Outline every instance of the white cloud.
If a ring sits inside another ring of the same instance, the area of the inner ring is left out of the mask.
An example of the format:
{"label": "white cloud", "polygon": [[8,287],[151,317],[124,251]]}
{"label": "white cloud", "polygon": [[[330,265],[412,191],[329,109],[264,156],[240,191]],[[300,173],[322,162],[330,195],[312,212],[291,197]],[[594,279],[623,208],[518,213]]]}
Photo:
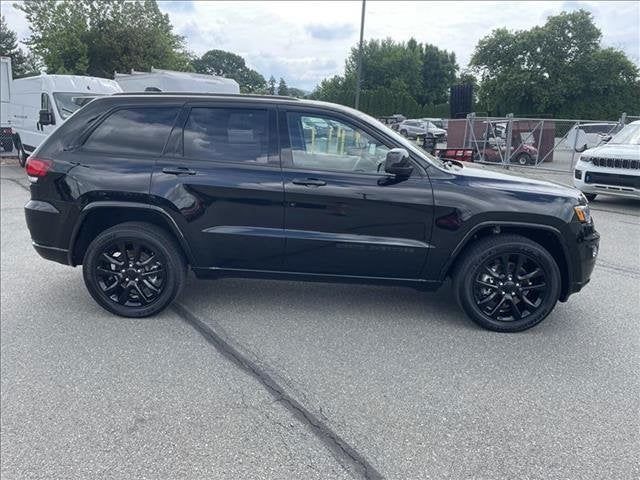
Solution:
{"label": "white cloud", "polygon": [[[160,8],[169,14],[176,31],[186,36],[188,49],[199,55],[210,49],[229,50],[244,56],[249,64],[265,76],[284,77],[290,85],[310,89],[325,77],[342,72],[349,49],[357,44],[360,24],[361,2],[311,2],[303,1],[227,2],[217,1],[177,2],[159,1]],[[369,1],[366,6],[365,39],[392,37],[397,40],[407,40],[413,36],[419,41],[431,43],[456,53],[460,66],[466,65],[478,40],[496,28],[525,29],[544,22],[546,17],[564,10],[584,8],[593,13],[596,23],[603,33],[603,45],[622,49],[634,61],[640,64],[640,4],[636,2],[583,1],[577,2],[550,1],[546,2],[447,2]],[[2,11],[11,27],[17,31],[20,41],[30,34],[24,16],[6,2],[2,2]]]}

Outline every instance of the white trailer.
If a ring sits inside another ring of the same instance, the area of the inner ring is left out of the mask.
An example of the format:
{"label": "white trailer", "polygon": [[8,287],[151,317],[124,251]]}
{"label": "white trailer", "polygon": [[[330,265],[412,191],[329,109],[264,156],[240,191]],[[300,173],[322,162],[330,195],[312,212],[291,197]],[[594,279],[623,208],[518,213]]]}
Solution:
{"label": "white trailer", "polygon": [[181,72],[151,68],[151,72],[141,72],[133,71],[129,74],[124,74],[115,72],[114,76],[116,82],[120,85],[124,92],[139,92],[150,91],[173,92],[210,93],[221,93],[236,94],[240,93],[239,84],[233,79],[211,75],[186,72]]}
{"label": "white trailer", "polygon": [[13,133],[9,117],[9,108],[12,85],[13,80],[12,76],[11,57],[0,57],[0,152],[13,152]]}
{"label": "white trailer", "polygon": [[71,75],[55,75],[41,74],[37,76],[13,80],[10,103],[10,120],[15,133],[14,142],[17,149],[20,163],[24,164],[27,154],[31,153],[49,134],[57,129],[69,116],[96,97],[122,92],[121,88],[115,81],[103,78]]}

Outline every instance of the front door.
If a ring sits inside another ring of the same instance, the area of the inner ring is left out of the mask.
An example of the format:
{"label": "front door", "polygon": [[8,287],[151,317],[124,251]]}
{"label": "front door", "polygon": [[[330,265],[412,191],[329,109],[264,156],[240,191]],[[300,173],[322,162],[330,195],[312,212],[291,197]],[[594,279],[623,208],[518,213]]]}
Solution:
{"label": "front door", "polygon": [[387,153],[392,146],[389,140],[380,139],[372,129],[365,124],[356,123],[347,117],[318,110],[291,109],[280,114],[285,205],[286,269],[294,272],[392,278],[420,278],[428,253],[433,204],[432,191],[428,177],[417,165],[411,177],[400,180],[385,173],[383,163]]}
{"label": "front door", "polygon": [[163,156],[157,161],[152,178],[151,200],[175,216],[176,221],[187,237],[195,258],[195,267],[203,268],[277,270],[282,268],[284,248],[283,225],[283,201],[284,195],[281,170],[277,149],[275,107],[271,106],[220,102],[203,102],[187,106],[172,133]]}

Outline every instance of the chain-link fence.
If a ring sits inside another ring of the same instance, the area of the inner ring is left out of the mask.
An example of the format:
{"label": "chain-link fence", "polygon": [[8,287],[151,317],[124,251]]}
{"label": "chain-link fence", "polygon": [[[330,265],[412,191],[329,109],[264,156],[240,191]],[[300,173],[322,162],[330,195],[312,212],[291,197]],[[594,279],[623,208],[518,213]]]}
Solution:
{"label": "chain-link fence", "polygon": [[571,172],[582,151],[599,146],[608,141],[627,124],[640,118],[624,114],[616,121],[574,119],[519,118],[509,115],[505,117],[479,117],[471,113],[466,119],[449,120],[446,145],[438,145],[436,153],[441,157],[465,160],[488,164],[508,166],[513,165],[558,171]]}

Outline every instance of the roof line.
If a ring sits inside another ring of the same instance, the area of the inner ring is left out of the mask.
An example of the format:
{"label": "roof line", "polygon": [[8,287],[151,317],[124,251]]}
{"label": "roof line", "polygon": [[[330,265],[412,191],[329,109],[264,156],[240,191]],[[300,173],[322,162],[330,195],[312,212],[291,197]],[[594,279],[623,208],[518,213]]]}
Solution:
{"label": "roof line", "polygon": [[276,99],[282,99],[299,101],[300,99],[295,97],[289,96],[271,95],[249,94],[223,93],[186,92],[167,92],[143,91],[141,92],[119,92],[112,95],[120,96],[124,95],[139,96],[191,96],[214,97],[230,97],[251,98]]}

